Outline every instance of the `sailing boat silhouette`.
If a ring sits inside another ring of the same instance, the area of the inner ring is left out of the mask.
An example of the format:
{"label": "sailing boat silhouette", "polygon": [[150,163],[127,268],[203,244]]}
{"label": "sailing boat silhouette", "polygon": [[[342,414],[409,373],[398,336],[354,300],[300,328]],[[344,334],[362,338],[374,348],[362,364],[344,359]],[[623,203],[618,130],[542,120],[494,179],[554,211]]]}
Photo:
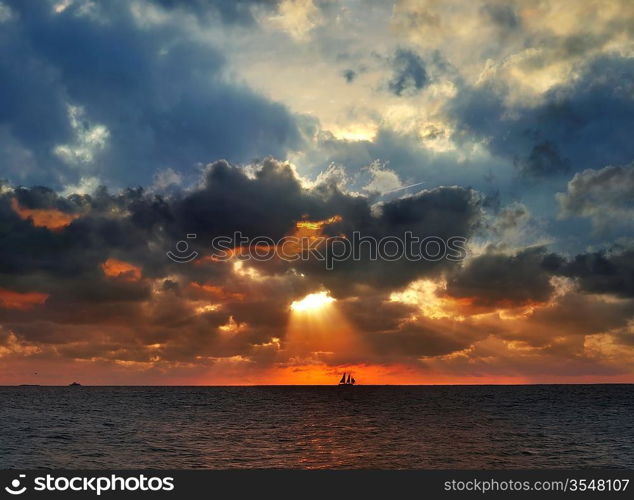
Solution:
{"label": "sailing boat silhouette", "polygon": [[346,385],[354,385],[356,381],[355,380],[351,375],[349,372],[346,379],[346,373],[344,372],[339,382],[339,386]]}

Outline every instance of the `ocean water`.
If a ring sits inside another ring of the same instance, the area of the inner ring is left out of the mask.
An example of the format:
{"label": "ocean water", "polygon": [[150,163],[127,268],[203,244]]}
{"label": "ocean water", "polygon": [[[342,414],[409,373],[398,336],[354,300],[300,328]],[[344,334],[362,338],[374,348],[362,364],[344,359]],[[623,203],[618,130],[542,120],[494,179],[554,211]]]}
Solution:
{"label": "ocean water", "polygon": [[407,386],[305,387],[0,387],[0,468],[177,469],[280,468],[483,469],[548,468],[634,468],[634,385],[552,386]]}

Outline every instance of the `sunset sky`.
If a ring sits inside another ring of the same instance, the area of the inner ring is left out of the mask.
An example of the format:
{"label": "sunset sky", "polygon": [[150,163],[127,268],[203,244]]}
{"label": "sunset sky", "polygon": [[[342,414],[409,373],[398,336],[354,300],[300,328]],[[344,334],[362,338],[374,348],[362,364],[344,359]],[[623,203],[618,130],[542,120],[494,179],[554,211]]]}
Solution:
{"label": "sunset sky", "polygon": [[[630,0],[281,0],[198,0],[42,1],[0,0],[0,384],[263,384],[335,384],[349,370],[360,384],[634,382],[634,3]],[[464,261],[345,261],[330,270],[318,261],[259,261],[211,259],[210,240],[237,231],[251,237],[369,235],[378,238],[411,232],[417,236],[466,237],[468,254]],[[190,233],[198,236],[187,242],[199,257],[181,265],[165,255]]]}

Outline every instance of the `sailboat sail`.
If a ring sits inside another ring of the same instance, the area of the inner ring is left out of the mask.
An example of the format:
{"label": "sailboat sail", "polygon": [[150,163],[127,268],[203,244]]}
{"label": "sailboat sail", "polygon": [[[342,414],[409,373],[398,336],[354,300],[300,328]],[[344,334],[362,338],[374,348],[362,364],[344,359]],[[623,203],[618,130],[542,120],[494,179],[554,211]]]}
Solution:
{"label": "sailboat sail", "polygon": [[356,380],[352,377],[351,373],[348,373],[344,372],[339,382],[339,385],[354,385]]}

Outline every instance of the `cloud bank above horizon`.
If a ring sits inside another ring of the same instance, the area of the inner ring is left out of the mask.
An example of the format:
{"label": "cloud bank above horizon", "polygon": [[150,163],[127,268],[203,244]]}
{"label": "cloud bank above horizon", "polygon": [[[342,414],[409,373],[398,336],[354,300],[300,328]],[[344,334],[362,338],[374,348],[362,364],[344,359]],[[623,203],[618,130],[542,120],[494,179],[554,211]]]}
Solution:
{"label": "cloud bank above horizon", "polygon": [[[99,3],[86,0],[31,2],[0,0],[0,373],[0,383],[64,383],[76,379],[99,384],[335,383],[341,370],[354,370],[360,383],[634,382],[634,142],[634,6],[629,1],[376,1],[140,0]],[[468,254],[464,261],[343,261],[330,271],[315,261],[219,261],[209,258],[209,241],[238,231],[248,236],[328,235],[348,237],[356,231],[378,239],[405,234],[466,238]],[[165,254],[189,233],[200,259],[178,265]]]}

